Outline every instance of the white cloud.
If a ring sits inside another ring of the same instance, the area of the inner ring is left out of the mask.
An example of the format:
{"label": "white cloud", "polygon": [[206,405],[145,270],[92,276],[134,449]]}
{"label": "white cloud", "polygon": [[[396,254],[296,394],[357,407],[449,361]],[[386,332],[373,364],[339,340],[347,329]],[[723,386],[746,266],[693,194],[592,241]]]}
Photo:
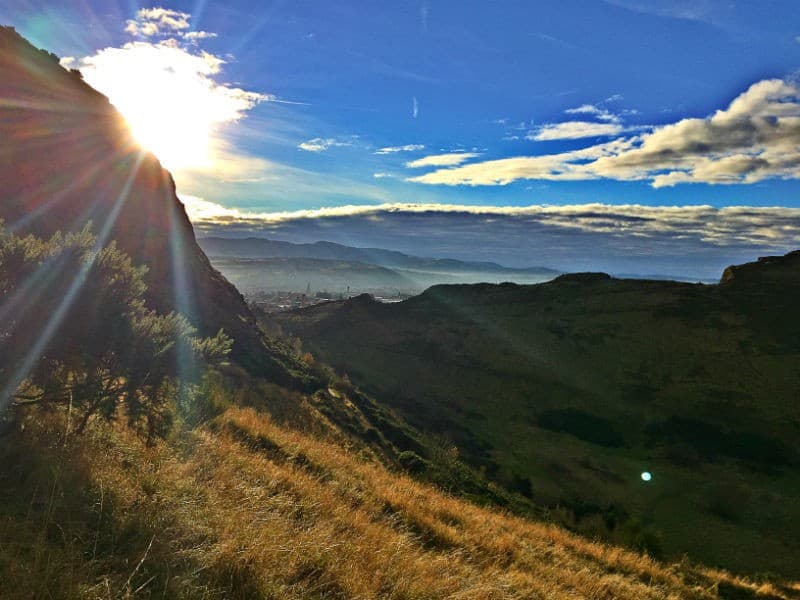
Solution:
{"label": "white cloud", "polygon": [[220,126],[239,120],[259,102],[271,100],[272,96],[218,83],[215,78],[220,74],[225,63],[223,59],[207,52],[185,47],[177,43],[136,41],[100,50],[93,55],[77,59],[63,59],[64,67],[79,69],[87,83],[104,93],[126,118],[139,142],[156,153],[169,168],[181,168],[188,165],[208,164],[214,159],[208,152],[213,151],[214,140]]}
{"label": "white cloud", "polygon": [[341,141],[334,138],[314,138],[297,144],[299,149],[310,152],[322,152],[334,147],[352,146],[350,142]]}
{"label": "white cloud", "polygon": [[162,35],[173,35],[188,29],[190,16],[188,13],[158,7],[144,8],[137,11],[135,19],[127,20],[125,31],[132,35],[140,37],[152,37]]}
{"label": "white cloud", "polygon": [[79,69],[87,82],[107,96],[127,120],[135,137],[142,145],[155,153],[166,167],[172,170],[177,180],[185,182],[214,176],[223,181],[259,180],[275,170],[275,163],[244,154],[225,141],[231,125],[243,118],[258,104],[264,102],[286,102],[271,94],[252,91],[218,82],[230,57],[221,57],[203,50],[198,45],[217,34],[203,31],[189,31],[190,14],[157,7],[140,9],[126,29],[137,38],[159,36],[155,39],[139,39],[117,47],[107,47],[83,58],[65,57],[60,63],[66,67]]}
{"label": "white cloud", "polygon": [[216,38],[218,34],[204,31],[193,31],[191,32],[187,32],[182,35],[183,38],[187,40],[194,41],[205,39]]}
{"label": "white cloud", "polygon": [[[629,181],[638,180],[649,181],[653,187],[671,186],[680,183],[734,184],[753,183],[769,178],[800,179],[800,87],[795,83],[774,79],[757,82],[731,102],[729,106],[706,118],[690,118],[656,128],[650,133],[620,138],[579,150],[557,154],[506,158],[437,170],[412,179],[420,183],[454,185],[504,185],[520,179],[567,180],[604,178]],[[537,135],[567,134],[567,130],[549,132],[545,127]],[[595,125],[613,126],[608,123]]]}
{"label": "white cloud", "polygon": [[797,84],[778,80],[765,80],[755,84],[732,101],[728,108],[702,119],[686,119],[657,129],[643,137],[640,145],[616,156],[603,157],[593,166],[599,176],[626,179],[650,179],[655,187],[668,186],[680,182],[700,182],[716,184],[735,183],[754,183],[767,178],[800,178],[800,88]]}
{"label": "white cloud", "polygon": [[478,162],[453,168],[440,169],[409,179],[409,181],[428,184],[451,185],[505,185],[519,179],[558,180],[581,180],[598,178],[589,169],[589,165],[600,157],[616,154],[632,143],[626,140],[614,140],[606,143],[582,149],[557,154],[526,157],[517,157]]}
{"label": "white cloud", "polygon": [[187,214],[191,221],[196,222],[212,222],[223,221],[230,218],[236,219],[247,218],[257,218],[261,215],[257,213],[244,213],[236,209],[227,208],[220,204],[205,200],[197,196],[185,194],[180,194],[179,198],[183,203]]}
{"label": "white cloud", "polygon": [[548,124],[544,125],[527,135],[527,139],[538,141],[542,141],[572,139],[579,139],[593,137],[604,137],[617,135],[623,132],[624,128],[619,123],[601,123],[582,121],[569,121],[567,122]]}
{"label": "white cloud", "polygon": [[565,110],[565,114],[580,114],[592,116],[602,121],[617,122],[620,120],[619,116],[612,113],[606,109],[590,104],[585,104],[575,108]]}
{"label": "white cloud", "polygon": [[412,161],[406,163],[406,167],[411,168],[419,168],[435,166],[451,166],[458,165],[472,158],[479,156],[479,154],[470,152],[455,152],[428,156]]}
{"label": "white cloud", "polygon": [[125,31],[131,35],[140,38],[169,37],[171,40],[163,40],[167,43],[178,38],[195,44],[201,40],[218,37],[216,33],[204,31],[189,31],[191,17],[189,13],[158,7],[144,8],[137,11],[135,18],[126,21]]}
{"label": "white cloud", "polygon": [[422,150],[426,147],[422,144],[409,144],[401,146],[385,147],[377,149],[373,154],[389,154],[403,152],[412,152]]}
{"label": "white cloud", "polygon": [[394,177],[389,173],[385,172],[377,172],[372,174],[375,179],[391,178]]}

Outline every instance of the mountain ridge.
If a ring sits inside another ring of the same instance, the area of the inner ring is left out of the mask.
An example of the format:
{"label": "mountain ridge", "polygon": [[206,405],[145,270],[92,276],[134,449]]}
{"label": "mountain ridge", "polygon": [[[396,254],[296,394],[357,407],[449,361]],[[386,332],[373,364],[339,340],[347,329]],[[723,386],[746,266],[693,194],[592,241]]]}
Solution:
{"label": "mountain ridge", "polygon": [[296,243],[257,237],[241,238],[225,238],[209,236],[198,238],[198,243],[211,256],[234,256],[244,258],[288,258],[293,257],[348,260],[394,268],[446,271],[450,270],[463,271],[484,271],[515,274],[557,275],[559,271],[545,267],[513,268],[491,262],[469,261],[462,261],[454,259],[421,257],[387,249],[354,247],[327,241],[300,244]]}

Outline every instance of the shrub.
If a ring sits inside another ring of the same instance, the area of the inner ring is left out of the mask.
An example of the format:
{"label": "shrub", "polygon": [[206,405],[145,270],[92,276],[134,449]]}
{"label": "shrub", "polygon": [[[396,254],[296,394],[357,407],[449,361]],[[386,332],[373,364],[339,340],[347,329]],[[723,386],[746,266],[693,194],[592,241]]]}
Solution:
{"label": "shrub", "polygon": [[114,243],[99,248],[87,225],[83,231],[65,236],[57,234],[47,241],[30,236],[23,238],[0,231],[0,306],[3,312],[0,319],[0,408],[9,401],[18,412],[40,407],[64,407],[76,431],[81,433],[94,416],[113,419],[122,411],[130,425],[149,439],[166,434],[175,417],[175,399],[194,395],[201,365],[220,361],[229,353],[233,341],[221,331],[215,337],[200,339],[185,317],[174,313],[162,315],[145,307],[145,268],[136,266]]}

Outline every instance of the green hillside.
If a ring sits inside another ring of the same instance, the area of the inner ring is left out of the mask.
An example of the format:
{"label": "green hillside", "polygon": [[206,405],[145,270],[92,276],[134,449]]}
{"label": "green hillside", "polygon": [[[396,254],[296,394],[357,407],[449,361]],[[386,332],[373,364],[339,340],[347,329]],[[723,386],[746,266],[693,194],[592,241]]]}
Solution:
{"label": "green hillside", "polygon": [[[659,281],[616,280],[601,274],[568,275],[542,285],[439,286],[398,305],[380,305],[365,297],[276,316],[279,326],[302,339],[305,346],[396,409],[416,427],[454,442],[463,458],[491,478],[566,517],[576,530],[676,557],[682,554],[745,572],[770,571],[792,574],[800,567],[800,519],[798,463],[800,456],[800,307],[800,252],[728,269],[720,286]],[[639,478],[644,470],[653,473],[650,483]]]}

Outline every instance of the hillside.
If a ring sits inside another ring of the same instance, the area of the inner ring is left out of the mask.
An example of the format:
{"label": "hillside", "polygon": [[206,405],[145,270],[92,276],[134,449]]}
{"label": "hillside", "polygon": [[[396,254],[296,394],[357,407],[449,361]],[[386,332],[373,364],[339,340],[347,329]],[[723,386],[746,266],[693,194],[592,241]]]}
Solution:
{"label": "hillside", "polygon": [[60,430],[55,421],[22,435],[5,433],[0,444],[1,463],[18,465],[17,471],[0,473],[0,573],[4,598],[208,598],[249,599],[340,598],[464,598],[633,599],[639,600],[796,598],[797,588],[753,583],[684,562],[668,566],[641,555],[581,539],[561,529],[486,510],[442,494],[403,475],[390,472],[334,439],[326,439],[283,426],[260,410],[229,408],[207,425],[149,449],[128,432],[106,426],[95,428],[89,435],[47,448],[47,440]]}
{"label": "hillside", "polygon": [[[613,279],[603,274],[566,275],[541,285],[439,286],[400,304],[380,305],[364,297],[278,315],[277,324],[302,339],[306,347],[394,408],[418,428],[450,439],[468,462],[498,482],[556,510],[568,512],[575,529],[624,543],[634,530],[647,532],[641,543],[672,558],[687,552],[692,558],[742,571],[797,572],[800,534],[797,502],[800,416],[796,395],[800,382],[800,310],[795,301],[800,283],[800,252],[728,269],[719,285]],[[638,475],[652,471],[652,482],[644,483]]]}
{"label": "hillside", "polygon": [[148,303],[163,313],[174,310],[187,316],[203,333],[212,335],[222,328],[235,339],[233,357],[253,370],[288,379],[281,364],[258,336],[253,317],[238,291],[213,268],[195,241],[193,229],[176,194],[173,179],[152,154],[143,153],[132,138],[122,118],[104,96],[85,84],[77,73],[62,69],[55,55],[36,49],[10,27],[0,27],[0,188],[0,217],[11,232],[48,237],[56,232],[80,231],[88,221],[102,241],[114,240],[137,263],[147,265]]}

